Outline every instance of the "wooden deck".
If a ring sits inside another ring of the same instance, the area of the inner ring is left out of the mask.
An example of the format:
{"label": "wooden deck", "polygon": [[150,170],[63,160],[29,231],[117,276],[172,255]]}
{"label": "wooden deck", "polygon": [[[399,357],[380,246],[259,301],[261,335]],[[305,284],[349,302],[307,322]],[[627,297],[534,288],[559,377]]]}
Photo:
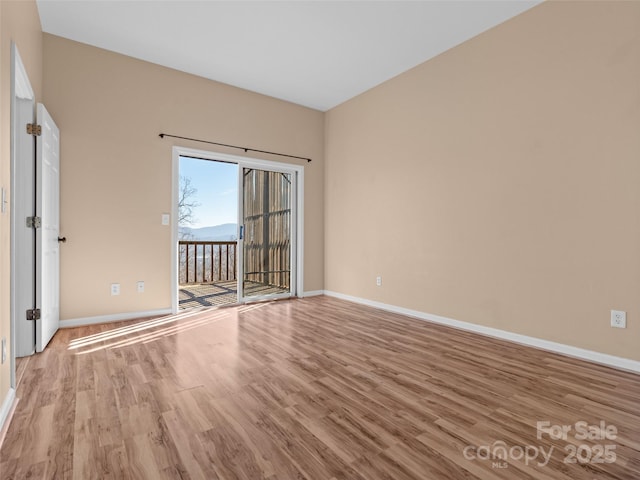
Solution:
{"label": "wooden deck", "polygon": [[234,304],[238,302],[237,295],[237,281],[226,281],[225,282],[198,284],[180,285],[179,290],[179,308],[182,309],[202,307],[220,306]]}
{"label": "wooden deck", "polygon": [[[237,292],[237,282],[235,280],[210,283],[180,285],[179,290],[179,308],[182,309],[219,306],[230,305],[238,303]],[[284,293],[284,289],[273,286],[266,286],[259,283],[249,282],[245,284],[246,292],[251,295],[264,295]]]}

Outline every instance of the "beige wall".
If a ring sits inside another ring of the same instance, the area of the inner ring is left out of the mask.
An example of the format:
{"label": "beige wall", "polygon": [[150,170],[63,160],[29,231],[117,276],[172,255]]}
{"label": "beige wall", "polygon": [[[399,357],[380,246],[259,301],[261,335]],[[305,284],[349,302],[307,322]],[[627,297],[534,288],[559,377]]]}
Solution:
{"label": "beige wall", "polygon": [[[161,225],[161,213],[171,211],[171,178],[172,144],[213,151],[213,146],[157,138],[161,132],[310,157],[313,162],[305,165],[305,290],[323,289],[323,161],[324,115],[319,112],[86,45],[44,34],[44,96],[47,107],[61,130],[61,233],[69,239],[61,249],[61,319],[66,319],[171,308],[171,228]],[[109,287],[112,282],[121,283],[121,296],[111,297]],[[137,280],[145,280],[145,294],[136,293]],[[239,154],[235,151],[217,148],[220,152]],[[263,157],[269,160],[282,161],[281,157]]]}
{"label": "beige wall", "polygon": [[[0,1],[0,186],[7,190],[7,199],[10,198],[10,148],[11,62],[11,42],[15,41],[37,99],[41,101],[42,83],[42,36],[38,12],[34,1]],[[7,338],[8,358],[10,358],[10,228],[9,204],[5,213],[0,215],[0,338]],[[10,388],[10,379],[9,360],[0,366],[0,406]]]}
{"label": "beige wall", "polygon": [[[326,115],[325,238],[325,289],[637,360],[640,355],[640,2],[552,2],[543,4],[334,109]],[[610,309],[627,310],[628,329],[612,329],[609,325]],[[375,287],[375,275],[383,276],[383,286]]]}

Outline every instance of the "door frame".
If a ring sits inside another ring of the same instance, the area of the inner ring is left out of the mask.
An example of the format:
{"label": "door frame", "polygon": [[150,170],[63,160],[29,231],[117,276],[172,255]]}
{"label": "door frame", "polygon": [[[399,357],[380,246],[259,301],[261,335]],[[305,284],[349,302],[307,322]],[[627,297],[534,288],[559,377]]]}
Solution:
{"label": "door frame", "polygon": [[293,192],[296,210],[296,219],[295,233],[296,237],[294,258],[295,270],[291,273],[296,276],[292,286],[291,297],[302,297],[304,289],[304,166],[249,157],[221,153],[178,146],[172,146],[172,175],[171,238],[172,312],[177,315],[179,308],[178,263],[178,227],[177,223],[178,213],[179,181],[179,156],[185,156],[229,163],[237,164],[240,176],[243,167],[254,168],[264,170],[273,170],[292,174],[296,176],[297,191]]}
{"label": "door frame", "polygon": [[[16,355],[18,311],[16,306],[17,284],[17,275],[16,254],[19,243],[17,238],[18,224],[19,218],[24,222],[27,216],[33,215],[33,212],[27,212],[20,203],[16,201],[16,176],[18,159],[17,154],[18,128],[17,124],[16,96],[20,95],[32,98],[34,108],[32,120],[35,121],[35,107],[36,103],[35,94],[32,88],[25,68],[15,43],[11,41],[11,80],[10,147],[11,154],[10,167],[11,171],[10,176],[11,187],[10,198],[10,222],[11,226],[10,245],[10,388],[16,389]],[[33,350],[35,353],[35,335],[33,341]],[[36,186],[34,177],[34,195]]]}

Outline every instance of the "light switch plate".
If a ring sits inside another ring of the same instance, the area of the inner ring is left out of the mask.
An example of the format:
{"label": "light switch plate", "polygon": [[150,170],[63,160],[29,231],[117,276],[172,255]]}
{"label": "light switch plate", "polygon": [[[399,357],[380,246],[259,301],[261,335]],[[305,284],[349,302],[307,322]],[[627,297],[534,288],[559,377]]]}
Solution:
{"label": "light switch plate", "polygon": [[170,214],[162,214],[162,225],[169,225],[170,223]]}

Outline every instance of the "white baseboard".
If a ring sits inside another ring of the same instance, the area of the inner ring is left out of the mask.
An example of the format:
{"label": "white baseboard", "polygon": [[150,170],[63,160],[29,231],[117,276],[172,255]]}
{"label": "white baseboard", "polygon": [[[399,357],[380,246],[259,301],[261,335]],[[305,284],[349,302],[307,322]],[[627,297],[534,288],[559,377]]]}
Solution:
{"label": "white baseboard", "polygon": [[1,447],[8,428],[9,423],[15,406],[16,401],[16,391],[14,388],[10,388],[0,408],[0,447]]}
{"label": "white baseboard", "polygon": [[383,310],[404,315],[418,319],[428,321],[509,341],[546,350],[624,370],[640,373],[640,361],[624,358],[550,341],[485,326],[409,309],[374,301],[330,291],[324,291],[325,295],[369,306]]}
{"label": "white baseboard", "polygon": [[163,309],[144,311],[107,315],[61,320],[59,323],[59,328],[67,328],[90,325],[104,323],[109,323],[118,321],[138,319],[148,317],[152,317],[172,314],[172,308],[166,308],[168,309]]}
{"label": "white baseboard", "polygon": [[315,290],[313,291],[309,291],[303,292],[303,293],[302,297],[305,298],[315,296],[319,296],[325,294],[325,291],[323,290]]}

